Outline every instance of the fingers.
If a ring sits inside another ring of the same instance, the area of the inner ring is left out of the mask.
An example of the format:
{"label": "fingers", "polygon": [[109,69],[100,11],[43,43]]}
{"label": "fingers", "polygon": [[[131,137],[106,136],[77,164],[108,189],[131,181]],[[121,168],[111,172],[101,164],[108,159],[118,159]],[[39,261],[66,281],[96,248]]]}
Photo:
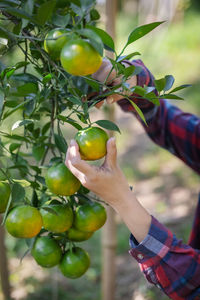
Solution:
{"label": "fingers", "polygon": [[117,161],[117,150],[115,137],[112,137],[108,140],[107,145],[107,154],[105,160],[105,164],[106,164],[111,167],[113,168],[116,167]]}
{"label": "fingers", "polygon": [[109,104],[111,104],[115,102],[120,101],[118,100],[125,98],[121,95],[117,94],[112,94],[114,95],[111,95],[106,98],[106,102]]}
{"label": "fingers", "polygon": [[83,177],[83,174],[86,175],[91,172],[92,172],[92,167],[87,163],[83,160],[81,160],[79,149],[78,145],[75,140],[72,140],[68,149],[66,156],[66,160],[65,162],[67,166],[74,175],[80,179],[80,177]]}
{"label": "fingers", "polygon": [[100,109],[103,104],[104,104],[104,100],[103,100],[99,102],[94,106],[99,109]]}
{"label": "fingers", "polygon": [[[116,78],[116,71],[113,69],[111,73],[110,72],[111,68],[112,70],[112,65],[110,61],[108,59],[104,58],[100,68],[99,67],[98,71],[93,74],[92,73],[92,77],[96,80],[101,81],[99,82],[104,82],[106,78],[107,78],[107,83],[108,83],[114,79]],[[107,77],[108,76],[108,79]]]}

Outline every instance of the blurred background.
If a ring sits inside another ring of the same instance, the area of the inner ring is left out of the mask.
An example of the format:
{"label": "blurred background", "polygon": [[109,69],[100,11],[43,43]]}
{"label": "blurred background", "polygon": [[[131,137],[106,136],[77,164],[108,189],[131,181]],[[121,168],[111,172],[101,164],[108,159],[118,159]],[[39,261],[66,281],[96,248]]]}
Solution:
{"label": "blurred background", "polygon": [[[141,58],[157,79],[169,74],[176,78],[175,85],[190,84],[193,86],[178,94],[186,101],[172,101],[184,111],[200,114],[200,37],[199,33],[200,23],[200,0],[118,0],[116,19],[116,42],[118,54],[125,43],[129,34],[136,26],[155,21],[166,21],[164,24],[142,39],[130,45],[126,52],[127,54],[136,51],[141,52]],[[131,114],[122,112],[119,107],[115,105],[116,122],[120,128],[121,135],[117,134],[117,141],[119,152],[119,162],[138,198],[147,210],[172,230],[175,234],[186,242],[192,225],[192,219],[198,196],[199,178],[185,165],[166,151],[154,145],[146,135],[141,125]],[[6,235],[6,243],[9,261],[10,279],[13,299],[41,300],[101,300],[101,229],[88,241],[83,243],[85,249],[91,254],[91,266],[87,273],[80,279],[72,280],[64,278],[55,268],[47,270],[38,267],[30,256],[26,256],[20,264],[20,259],[27,248],[24,242]],[[117,216],[117,272],[115,296],[116,300],[132,299],[137,300],[169,299],[157,289],[151,286],[145,281],[136,262],[128,255],[129,245],[129,232]],[[106,17],[105,10],[105,1],[99,0],[96,5],[101,14],[100,27],[105,28]],[[92,113],[92,119],[102,118],[108,109],[107,104],[100,110],[94,109]],[[14,51],[9,58],[9,62],[16,62],[16,54]],[[0,299],[3,297],[0,289]]]}

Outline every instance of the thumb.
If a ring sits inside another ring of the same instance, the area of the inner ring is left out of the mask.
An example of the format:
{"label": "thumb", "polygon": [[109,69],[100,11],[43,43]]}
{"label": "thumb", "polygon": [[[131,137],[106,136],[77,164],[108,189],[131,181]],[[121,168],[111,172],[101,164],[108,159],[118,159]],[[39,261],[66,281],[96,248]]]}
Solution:
{"label": "thumb", "polygon": [[116,142],[115,137],[111,137],[107,142],[107,154],[105,160],[105,164],[106,164],[111,167],[115,167],[117,162],[117,153]]}

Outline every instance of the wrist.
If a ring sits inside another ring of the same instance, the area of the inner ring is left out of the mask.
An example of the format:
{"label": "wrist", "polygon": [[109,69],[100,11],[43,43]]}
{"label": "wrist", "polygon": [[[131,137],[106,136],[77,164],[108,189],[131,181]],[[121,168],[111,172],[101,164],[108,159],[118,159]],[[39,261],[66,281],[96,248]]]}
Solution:
{"label": "wrist", "polygon": [[132,191],[127,191],[120,199],[120,201],[116,201],[112,206],[115,211],[120,215],[122,219],[136,239],[139,243],[145,238],[148,233],[151,223],[151,216],[146,210],[140,203],[135,196]]}
{"label": "wrist", "polygon": [[136,198],[129,188],[128,189],[123,191],[117,192],[109,199],[109,203],[117,213],[122,214],[132,207],[133,203],[133,201],[134,201],[138,200]]}

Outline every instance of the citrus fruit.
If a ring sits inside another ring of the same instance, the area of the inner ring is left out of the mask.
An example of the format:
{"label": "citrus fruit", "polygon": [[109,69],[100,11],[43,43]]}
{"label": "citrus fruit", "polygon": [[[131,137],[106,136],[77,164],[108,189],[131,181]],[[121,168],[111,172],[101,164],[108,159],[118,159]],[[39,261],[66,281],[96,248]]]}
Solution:
{"label": "citrus fruit", "polygon": [[57,195],[61,195],[66,196],[73,195],[80,188],[81,184],[80,182],[63,163],[60,163],[49,168],[45,177],[45,179],[47,186],[51,192]]}
{"label": "citrus fruit", "polygon": [[43,227],[47,230],[56,233],[61,233],[66,231],[72,226],[73,218],[73,213],[72,209],[69,205],[65,204],[52,204],[54,205],[49,205],[45,210],[45,207],[40,209],[40,210],[42,217],[43,223]]}
{"label": "citrus fruit", "polygon": [[80,231],[93,232],[97,230],[103,226],[106,221],[106,217],[107,217],[105,208],[99,203],[95,202],[90,202],[92,203],[88,203],[78,206],[75,211],[74,220],[73,226]]}
{"label": "citrus fruit", "polygon": [[62,49],[65,44],[69,39],[65,34],[68,32],[66,29],[61,29],[57,28],[52,30],[46,35],[44,42],[44,47],[45,51],[49,54],[52,59],[57,60],[60,58],[60,53]]}
{"label": "citrus fruit", "polygon": [[37,235],[40,231],[42,227],[42,218],[40,213],[37,208],[27,205],[20,205],[22,206],[17,206],[11,210],[7,217],[5,225],[8,232],[13,236],[19,238],[31,238]]}
{"label": "citrus fruit", "polygon": [[74,279],[79,277],[83,275],[87,270],[88,269],[90,264],[90,260],[89,256],[87,252],[81,248],[77,247],[75,247],[71,249],[73,250],[68,250],[64,255],[59,266],[60,269],[64,276]]}
{"label": "citrus fruit", "polygon": [[97,160],[105,156],[106,152],[106,146],[108,138],[108,136],[106,132],[102,129],[98,127],[90,127],[79,130],[78,132],[75,136],[75,139],[79,146],[79,148],[80,154],[82,159],[87,160]]}
{"label": "citrus fruit", "polygon": [[43,267],[44,267],[48,268],[53,267],[58,264],[61,260],[62,256],[62,251],[58,243],[53,238],[46,236],[40,236],[42,237],[38,237],[34,243],[33,247],[31,251],[32,256],[33,256],[37,263]]}
{"label": "citrus fruit", "polygon": [[89,75],[96,72],[99,68],[100,67],[102,62],[102,58],[100,55],[88,41],[80,39],[73,39],[75,40],[71,40],[65,44],[61,52],[60,57],[61,63],[64,69],[69,73],[73,75],[80,76],[84,76]]}
{"label": "citrus fruit", "polygon": [[81,231],[73,227],[71,227],[66,233],[67,238],[70,240],[74,242],[81,242],[89,239],[93,234],[93,232],[87,232]]}
{"label": "citrus fruit", "polygon": [[10,187],[8,183],[0,182],[0,213],[4,213],[6,209],[9,199],[11,191]]}

